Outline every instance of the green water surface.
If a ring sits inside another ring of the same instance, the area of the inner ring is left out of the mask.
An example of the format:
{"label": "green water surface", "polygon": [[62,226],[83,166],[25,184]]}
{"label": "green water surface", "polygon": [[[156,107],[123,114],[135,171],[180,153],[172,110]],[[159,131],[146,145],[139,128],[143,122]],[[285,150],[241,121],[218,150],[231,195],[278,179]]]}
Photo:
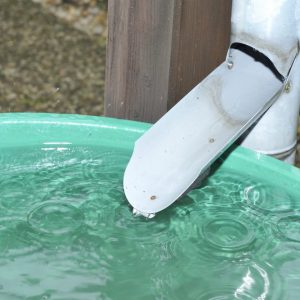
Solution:
{"label": "green water surface", "polygon": [[23,299],[89,300],[98,299],[203,299],[225,300],[230,299],[300,299],[300,194],[290,194],[265,180],[252,178],[224,169],[215,171],[200,189],[193,191],[169,208],[150,220],[133,216],[122,190],[122,176],[130,155],[129,151],[108,149],[100,147],[76,147],[52,144],[39,147],[9,148],[1,149],[0,164],[0,299],[8,300]]}

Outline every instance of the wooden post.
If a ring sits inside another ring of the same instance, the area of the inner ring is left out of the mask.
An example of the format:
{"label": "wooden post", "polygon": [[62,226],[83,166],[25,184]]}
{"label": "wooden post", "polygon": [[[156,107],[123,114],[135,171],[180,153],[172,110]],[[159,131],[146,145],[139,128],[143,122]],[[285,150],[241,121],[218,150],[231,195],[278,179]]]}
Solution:
{"label": "wooden post", "polygon": [[230,31],[231,1],[226,0],[109,0],[108,9],[108,36],[105,95],[105,115],[120,118],[151,122],[155,122],[169,109],[174,105],[191,89],[219,64],[224,60],[229,43]]}

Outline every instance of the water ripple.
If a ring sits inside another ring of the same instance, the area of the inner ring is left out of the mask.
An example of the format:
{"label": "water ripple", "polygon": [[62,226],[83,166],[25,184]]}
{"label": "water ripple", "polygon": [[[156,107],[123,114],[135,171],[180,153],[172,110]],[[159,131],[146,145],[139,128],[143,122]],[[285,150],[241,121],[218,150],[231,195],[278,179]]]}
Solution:
{"label": "water ripple", "polygon": [[1,211],[7,214],[8,210],[12,212],[19,215],[23,213],[32,203],[35,200],[32,194],[33,188],[29,178],[20,174],[20,175],[11,176],[10,178],[5,178],[0,181],[0,203]]}
{"label": "water ripple", "polygon": [[221,249],[225,251],[239,251],[248,247],[255,241],[255,226],[253,223],[240,221],[229,219],[223,216],[219,216],[221,217],[209,221],[202,226],[202,233],[207,242],[214,247]]}
{"label": "water ripple", "polygon": [[[203,207],[203,209],[191,213],[189,220],[186,220],[187,229],[188,235],[194,242],[198,250],[193,246],[193,250],[200,254],[203,260],[208,263],[216,263],[216,261],[231,260],[249,260],[255,252],[259,251],[260,247],[263,245],[268,234],[268,229],[261,221],[258,215],[254,214],[247,210],[243,210],[240,208],[233,208],[229,210],[221,206],[215,206],[211,207]],[[180,237],[184,239],[186,237]]]}
{"label": "water ripple", "polygon": [[242,265],[237,264],[228,266],[220,271],[219,269],[220,274],[214,273],[215,277],[213,278],[209,278],[210,286],[214,287],[209,291],[207,291],[199,295],[198,300],[222,300],[241,299],[262,300],[271,299],[282,300],[282,286],[280,277],[269,265],[261,264],[254,262],[248,264]]}
{"label": "water ripple", "polygon": [[[32,255],[40,250],[40,245],[33,243],[31,239],[28,236],[28,229],[25,222],[20,219],[16,218],[2,218],[0,221],[0,241],[1,239],[0,248],[1,255],[0,260],[0,264],[4,260],[8,259],[10,260],[14,260],[18,257],[23,256],[27,256]],[[9,224],[9,227],[6,225]],[[13,239],[11,238],[13,235]]]}
{"label": "water ripple", "polygon": [[83,219],[83,213],[77,208],[69,204],[58,202],[52,202],[46,202],[40,205],[39,205],[29,212],[27,219],[29,225],[35,230],[42,233],[46,234],[59,235],[63,235],[68,234],[78,229],[82,225]]}
{"label": "water ripple", "polygon": [[244,186],[243,183],[243,178],[241,178],[236,174],[228,172],[218,172],[207,179],[204,186],[197,190],[192,191],[189,195],[190,195],[197,201],[205,202],[207,206],[208,205],[214,205],[227,207],[241,203],[240,193]]}
{"label": "water ripple", "polygon": [[299,205],[291,195],[285,190],[279,187],[265,184],[263,183],[258,183],[258,184],[247,186],[242,194],[242,198],[251,208],[259,210],[265,213],[278,213],[287,212],[292,210]]}
{"label": "water ripple", "polygon": [[279,235],[282,239],[298,243],[300,243],[300,213],[298,212],[292,212],[294,213],[281,214],[277,221],[276,222],[276,229]]}

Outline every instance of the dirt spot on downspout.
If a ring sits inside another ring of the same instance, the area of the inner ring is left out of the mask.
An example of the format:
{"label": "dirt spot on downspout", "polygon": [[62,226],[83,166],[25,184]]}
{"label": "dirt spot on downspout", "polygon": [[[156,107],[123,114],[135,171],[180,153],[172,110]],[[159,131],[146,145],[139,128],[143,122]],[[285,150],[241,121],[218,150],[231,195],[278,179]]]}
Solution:
{"label": "dirt spot on downspout", "polygon": [[221,99],[223,86],[223,81],[221,77],[219,76],[209,76],[203,83],[203,88],[205,88],[210,95],[213,102],[219,114],[225,119],[227,123],[233,126],[244,124],[244,121],[232,117],[223,107]]}

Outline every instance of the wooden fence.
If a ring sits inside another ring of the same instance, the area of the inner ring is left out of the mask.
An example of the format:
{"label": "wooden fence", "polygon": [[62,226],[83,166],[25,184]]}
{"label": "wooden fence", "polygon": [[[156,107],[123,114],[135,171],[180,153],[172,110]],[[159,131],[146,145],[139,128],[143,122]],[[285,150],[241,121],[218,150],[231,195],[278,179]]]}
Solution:
{"label": "wooden fence", "polygon": [[105,115],[120,118],[150,122],[154,122],[176,103],[191,89],[219,64],[224,60],[229,43],[230,29],[231,1],[227,0],[109,0],[108,9],[108,36],[105,95]]}

